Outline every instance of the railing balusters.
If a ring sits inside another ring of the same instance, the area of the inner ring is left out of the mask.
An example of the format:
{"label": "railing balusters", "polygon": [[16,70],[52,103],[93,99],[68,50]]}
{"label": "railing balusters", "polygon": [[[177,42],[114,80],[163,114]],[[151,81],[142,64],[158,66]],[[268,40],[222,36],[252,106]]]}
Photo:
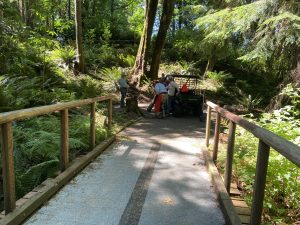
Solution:
{"label": "railing balusters", "polygon": [[60,111],[61,117],[61,142],[60,161],[60,167],[61,171],[63,171],[68,167],[69,159],[69,122],[68,113],[68,109],[66,109]]}
{"label": "railing balusters", "polygon": [[219,141],[220,127],[221,117],[220,113],[216,112],[216,120],[214,136],[213,154],[213,161],[216,161],[217,159],[218,149]]}
{"label": "railing balusters", "polygon": [[205,141],[207,142],[205,142],[207,147],[209,147],[210,132],[211,118],[211,107],[209,106],[207,106],[207,112],[206,127],[206,134]]}
{"label": "railing balusters", "polygon": [[3,178],[4,200],[4,204],[5,214],[7,214],[12,211],[16,208],[15,186],[14,160],[13,151],[13,135],[12,124],[13,123],[9,122],[1,125],[1,132],[2,154],[2,168]]}
{"label": "railing balusters", "polygon": [[112,127],[112,99],[111,97],[108,101],[108,128],[111,129]]}
{"label": "railing balusters", "polygon": [[94,102],[91,104],[90,121],[90,147],[91,151],[95,146],[96,134],[96,124],[95,120],[96,122],[95,114],[96,102]]}
{"label": "railing balusters", "polygon": [[261,140],[260,139],[259,143],[257,159],[256,166],[256,171],[254,187],[253,191],[253,195],[251,212],[250,225],[257,225],[261,223],[261,217],[262,213],[264,196],[266,180],[268,165],[269,155],[270,151],[270,147]]}
{"label": "railing balusters", "polygon": [[234,145],[235,137],[236,125],[234,122],[230,121],[228,139],[227,151],[226,164],[224,181],[227,192],[230,193],[231,180],[232,174],[232,168],[234,152]]}
{"label": "railing balusters", "polygon": [[89,104],[91,104],[91,111],[90,118],[91,122],[90,131],[91,135],[90,140],[91,149],[95,147],[96,128],[95,114],[96,102],[108,101],[108,126],[110,130],[112,126],[112,96],[105,96],[103,97],[99,97],[81,100],[65,103],[60,103],[52,105],[38,107],[10,112],[1,113],[0,118],[0,138],[2,154],[2,169],[4,200],[4,206],[5,214],[12,212],[16,207],[15,177],[14,164],[13,141],[13,134],[12,121],[15,121],[36,116],[43,115],[57,111],[60,111],[61,127],[61,135],[60,158],[60,168],[62,172],[68,167],[69,161],[69,126],[68,109],[78,107]]}

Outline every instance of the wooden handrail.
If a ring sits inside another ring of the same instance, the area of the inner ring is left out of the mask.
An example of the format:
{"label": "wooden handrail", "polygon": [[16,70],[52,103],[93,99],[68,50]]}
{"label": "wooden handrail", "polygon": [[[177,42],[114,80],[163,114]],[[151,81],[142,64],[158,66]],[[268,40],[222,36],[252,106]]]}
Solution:
{"label": "wooden handrail", "polygon": [[220,116],[230,120],[230,124],[226,159],[225,178],[224,182],[228,193],[230,192],[230,187],[232,172],[232,167],[234,151],[234,144],[235,128],[237,124],[251,133],[259,139],[258,153],[257,157],[255,178],[253,192],[252,206],[251,208],[250,225],[259,225],[261,222],[261,217],[262,213],[266,180],[269,156],[270,148],[271,147],[299,167],[300,167],[300,147],[289,141],[269,131],[234,114],[224,109],[213,103],[208,101],[207,103],[208,109],[207,108],[206,137],[206,146],[209,146],[211,115],[212,109],[216,111],[217,113],[213,151],[213,157],[215,161],[217,158],[220,120]]}
{"label": "wooden handrail", "polygon": [[15,182],[14,162],[13,155],[13,129],[12,122],[24,119],[47,114],[59,111],[60,113],[61,127],[60,125],[61,132],[60,163],[60,170],[62,171],[66,170],[69,164],[69,124],[68,113],[69,109],[86,105],[91,104],[90,123],[90,147],[95,148],[95,106],[96,102],[108,101],[108,116],[108,128],[111,129],[112,123],[112,102],[113,96],[105,96],[101,97],[98,97],[74,101],[38,107],[2,113],[0,113],[1,140],[2,156],[3,187],[4,193],[4,209],[6,214],[13,211],[16,207]]}
{"label": "wooden handrail", "polygon": [[46,114],[51,113],[57,111],[68,109],[90,104],[96,102],[105,101],[113,98],[113,96],[101,96],[103,97],[98,97],[80,100],[73,101],[69,102],[59,103],[51,105],[44,106],[25,109],[2,113],[0,113],[0,124],[23,119]]}
{"label": "wooden handrail", "polygon": [[255,136],[287,158],[289,160],[298,166],[300,166],[300,147],[293,143],[275,134],[270,131],[265,129],[238,116],[228,111],[209,101],[206,104],[217,112],[221,114],[221,116],[237,124],[243,128],[250,132]]}

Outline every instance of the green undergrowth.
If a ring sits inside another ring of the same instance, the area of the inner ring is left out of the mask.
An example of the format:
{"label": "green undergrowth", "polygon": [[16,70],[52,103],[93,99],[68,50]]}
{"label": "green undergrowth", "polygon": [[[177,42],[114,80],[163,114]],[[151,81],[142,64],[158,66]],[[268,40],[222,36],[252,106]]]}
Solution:
{"label": "green undergrowth", "polygon": [[[288,160],[283,156],[271,148],[269,160],[268,170],[263,213],[263,224],[293,224],[300,219],[300,188],[300,168]],[[289,97],[289,104],[282,108],[271,113],[263,113],[260,118],[255,119],[250,115],[249,120],[300,146],[300,88],[296,89],[289,85],[280,93]],[[258,144],[258,139],[242,128],[238,127],[236,133],[234,153],[233,174],[233,178],[241,191],[248,205],[251,206],[252,202],[253,186],[254,182]],[[221,146],[218,157],[218,166],[223,174],[225,168],[226,154],[225,146]]]}
{"label": "green undergrowth", "polygon": [[[54,177],[58,174],[59,168],[60,142],[60,119],[59,114],[55,113],[54,114],[41,116],[13,123],[14,147],[15,170],[16,180],[16,193],[17,199],[23,196],[46,179],[50,177]],[[89,152],[90,124],[89,107],[83,107],[76,110],[70,110],[69,115],[69,155],[70,161],[79,156]],[[96,117],[96,144],[100,143],[104,140],[118,132],[132,120],[132,116],[121,112],[113,112],[113,125],[111,131],[107,127],[107,112],[106,103],[97,104]],[[0,195],[1,201],[3,205],[3,191],[1,184]],[[3,182],[1,177],[1,183]]]}

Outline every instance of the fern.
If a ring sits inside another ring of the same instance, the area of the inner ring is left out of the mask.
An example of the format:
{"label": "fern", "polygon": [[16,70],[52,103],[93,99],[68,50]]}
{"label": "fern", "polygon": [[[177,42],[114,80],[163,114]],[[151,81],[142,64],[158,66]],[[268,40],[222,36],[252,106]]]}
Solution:
{"label": "fern", "polygon": [[270,18],[266,20],[260,24],[255,37],[252,43],[256,43],[254,49],[245,55],[239,58],[241,61],[248,62],[254,62],[258,63],[266,69],[266,63],[274,56],[278,57],[283,54],[287,54],[291,57],[292,52],[296,52],[294,50],[300,47],[300,35],[299,37],[300,29],[300,17],[293,14],[289,12],[286,12]]}
{"label": "fern", "polygon": [[105,68],[101,69],[100,73],[103,79],[107,81],[111,81],[111,80],[115,81],[119,79],[121,76],[121,70],[117,69],[119,68],[113,67],[111,68]]}
{"label": "fern", "polygon": [[63,47],[59,47],[56,49],[52,51],[52,59],[59,59],[63,61],[67,66],[71,64],[74,58],[75,58],[76,52],[74,48],[70,46],[67,46]]}
{"label": "fern", "polygon": [[31,191],[31,190],[42,182],[49,177],[53,177],[55,173],[59,170],[59,160],[49,160],[51,161],[46,161],[39,164],[33,166],[28,169],[25,173],[21,174],[17,173],[16,176],[17,179],[16,186],[17,197],[21,197],[25,194]]}
{"label": "fern", "polygon": [[123,54],[118,54],[118,57],[124,62],[127,67],[133,67],[135,62],[135,56],[133,55],[126,55],[126,56]]}

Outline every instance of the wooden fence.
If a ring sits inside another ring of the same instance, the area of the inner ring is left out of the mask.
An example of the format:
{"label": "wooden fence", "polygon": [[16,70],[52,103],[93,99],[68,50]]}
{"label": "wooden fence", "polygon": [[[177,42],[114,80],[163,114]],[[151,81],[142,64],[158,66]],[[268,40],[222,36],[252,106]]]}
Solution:
{"label": "wooden fence", "polygon": [[230,121],[229,128],[226,162],[224,181],[227,191],[229,194],[232,174],[232,167],[234,152],[234,146],[236,125],[238,125],[250,132],[259,139],[258,152],[256,166],[256,170],[251,211],[250,222],[251,225],[257,225],[261,223],[261,218],[262,212],[267,172],[270,147],[271,147],[290,161],[300,167],[300,147],[285,139],[234,114],[224,109],[213,103],[208,101],[207,104],[206,139],[206,146],[209,147],[211,115],[213,109],[216,113],[216,120],[213,145],[213,160],[216,161],[217,159],[220,128],[221,117],[228,119]]}
{"label": "wooden fence", "polygon": [[95,110],[97,101],[98,102],[108,101],[108,127],[110,130],[112,123],[112,96],[106,96],[102,97],[99,97],[57,104],[14,111],[4,113],[0,113],[1,136],[2,152],[3,189],[4,191],[4,206],[5,214],[12,212],[16,207],[15,180],[13,149],[13,128],[12,123],[19,120],[47,114],[59,111],[60,113],[61,124],[60,128],[61,132],[60,165],[61,171],[65,171],[68,166],[69,162],[69,124],[68,115],[69,109],[86,105],[90,105],[90,147],[92,150],[95,146],[96,134]]}

